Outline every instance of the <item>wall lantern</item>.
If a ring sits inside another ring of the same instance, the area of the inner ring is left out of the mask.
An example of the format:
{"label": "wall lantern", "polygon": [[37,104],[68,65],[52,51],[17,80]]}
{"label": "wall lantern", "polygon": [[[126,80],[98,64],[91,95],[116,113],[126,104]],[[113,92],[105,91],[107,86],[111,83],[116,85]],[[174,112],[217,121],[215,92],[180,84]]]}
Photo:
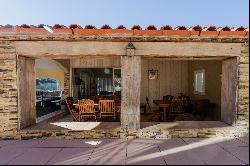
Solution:
{"label": "wall lantern", "polygon": [[130,57],[133,57],[135,54],[135,49],[136,49],[132,42],[129,42],[126,48],[126,55]]}

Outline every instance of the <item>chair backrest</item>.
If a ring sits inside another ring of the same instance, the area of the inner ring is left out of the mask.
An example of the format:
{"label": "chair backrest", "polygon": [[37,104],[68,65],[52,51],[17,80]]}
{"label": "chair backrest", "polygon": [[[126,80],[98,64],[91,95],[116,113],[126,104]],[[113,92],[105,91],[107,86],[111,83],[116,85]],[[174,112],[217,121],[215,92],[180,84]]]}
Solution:
{"label": "chair backrest", "polygon": [[109,95],[109,100],[115,100],[116,102],[116,96],[115,95],[111,95],[110,97]]}
{"label": "chair backrest", "polygon": [[99,103],[99,109],[101,113],[114,113],[115,111],[115,101],[113,100],[100,100]]}
{"label": "chair backrest", "polygon": [[186,100],[190,100],[191,98],[188,96],[182,95],[184,96],[178,96],[178,99]]}
{"label": "chair backrest", "polygon": [[99,101],[103,99],[103,96],[97,95],[93,97],[93,99],[95,103],[99,103]]}
{"label": "chair backrest", "polygon": [[183,108],[183,102],[180,100],[172,100],[170,104],[170,113],[182,113],[184,111]]}
{"label": "chair backrest", "polygon": [[84,100],[80,100],[78,101],[79,107],[79,113],[80,115],[87,114],[95,114],[94,101],[95,100],[88,100],[82,99]]}
{"label": "chair backrest", "polygon": [[74,109],[74,104],[73,106],[74,102],[73,97],[68,97],[65,99],[67,107],[70,112]]}
{"label": "chair backrest", "polygon": [[147,97],[146,96],[146,101],[149,108],[149,110],[152,114],[153,111],[149,102],[149,98]]}
{"label": "chair backrest", "polygon": [[170,101],[174,99],[175,99],[175,97],[171,95],[165,95],[167,96],[163,96],[163,100],[166,101]]}

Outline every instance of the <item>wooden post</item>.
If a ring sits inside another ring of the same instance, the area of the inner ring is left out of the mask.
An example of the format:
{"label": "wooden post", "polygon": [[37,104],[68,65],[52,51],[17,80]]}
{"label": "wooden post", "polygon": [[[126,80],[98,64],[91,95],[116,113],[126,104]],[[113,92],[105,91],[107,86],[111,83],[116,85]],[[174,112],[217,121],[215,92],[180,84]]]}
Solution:
{"label": "wooden post", "polygon": [[34,65],[35,67],[35,59],[18,56],[18,107],[19,123],[18,128],[19,130],[34,124],[36,123],[36,118],[35,101],[36,89],[35,84],[36,86],[35,79],[36,79]]}
{"label": "wooden post", "polygon": [[122,128],[126,128],[134,130],[136,130],[140,128],[140,94],[141,74],[141,57],[137,56],[131,57],[126,56],[122,56],[121,59],[121,64],[122,84],[122,92],[121,113],[121,126]]}
{"label": "wooden post", "polygon": [[223,61],[222,64],[222,78],[221,97],[221,121],[225,123],[234,126],[236,122],[237,114],[237,99],[238,79],[238,62],[237,58],[231,58],[233,59],[228,59]]}

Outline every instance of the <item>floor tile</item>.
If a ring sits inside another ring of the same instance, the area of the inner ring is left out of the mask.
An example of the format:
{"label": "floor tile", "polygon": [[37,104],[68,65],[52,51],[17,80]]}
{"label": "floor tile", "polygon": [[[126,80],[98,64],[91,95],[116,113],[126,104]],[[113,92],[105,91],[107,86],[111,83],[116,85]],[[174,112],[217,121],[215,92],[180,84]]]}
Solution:
{"label": "floor tile", "polygon": [[47,164],[52,165],[84,165],[88,162],[87,161],[92,153],[94,149],[92,148],[64,148],[59,152],[51,159],[50,160]]}
{"label": "floor tile", "polygon": [[207,140],[207,138],[182,138],[183,141],[188,144],[201,142],[205,140]]}
{"label": "floor tile", "polygon": [[16,165],[43,165],[47,163],[50,159],[60,151],[60,148],[34,148],[30,149],[23,154],[19,156],[7,164]]}
{"label": "floor tile", "polygon": [[[170,154],[164,155],[164,158],[167,164],[170,165],[205,165],[205,162],[199,159],[196,154],[189,151],[183,151],[185,152],[181,152]],[[163,152],[162,152],[163,154],[165,153]]]}
{"label": "floor tile", "polygon": [[110,143],[106,145],[101,146],[95,149],[94,150],[93,154],[91,155],[89,161],[88,159],[87,165],[125,165],[126,153],[126,143],[122,143],[116,142],[118,143]]}
{"label": "floor tile", "polygon": [[64,147],[73,148],[93,148],[97,146],[102,141],[98,140],[93,140],[77,139],[68,140],[64,139],[47,139],[42,141],[35,147],[40,147],[61,148],[66,148]]}
{"label": "floor tile", "polygon": [[228,165],[244,165],[249,164],[249,150],[248,137],[246,137],[233,139],[225,138],[178,138],[167,140],[141,139],[132,139],[127,141],[126,139],[81,139],[69,140],[59,139],[17,140],[12,140],[0,141],[0,164],[15,164],[13,165],[22,164],[30,165],[34,164],[73,165],[155,165],[164,165],[168,164],[173,165],[202,165],[206,164],[211,165],[219,164]]}
{"label": "floor tile", "polygon": [[151,144],[161,144],[165,142],[167,140],[163,140],[149,139],[130,139],[132,140],[128,140],[128,142],[140,143]]}
{"label": "floor tile", "polygon": [[[189,149],[188,145],[186,142],[179,138],[175,138],[177,139],[166,140],[163,144],[159,145],[160,150],[163,157],[167,164],[172,165],[204,165],[205,163],[197,158],[196,154],[192,153]],[[195,142],[197,141],[199,140],[195,140]],[[193,139],[192,142],[194,141]]]}
{"label": "floor tile", "polygon": [[217,143],[218,145],[225,148],[230,147],[238,147],[243,146],[247,146],[249,145],[244,142],[240,140],[235,138],[236,139],[231,139],[227,140]]}
{"label": "floor tile", "polygon": [[34,147],[38,145],[38,144],[42,142],[43,139],[32,139],[28,140],[17,140],[14,142],[10,144],[8,144],[4,147],[9,147],[22,148],[26,148],[24,147],[29,148]]}
{"label": "floor tile", "polygon": [[159,144],[160,150],[163,150],[176,148],[181,147],[186,145],[186,144],[182,139],[176,138],[174,139],[172,139],[164,141],[162,144]]}
{"label": "floor tile", "polygon": [[28,151],[28,148],[23,148],[7,147],[4,147],[0,148],[0,165],[4,165],[9,163],[7,162],[9,162],[25,152]]}
{"label": "floor tile", "polygon": [[162,156],[161,156],[158,144],[151,144],[143,142],[137,141],[132,141],[128,143],[127,150],[127,155],[126,164],[131,165],[165,165],[165,162]]}
{"label": "floor tile", "polygon": [[0,147],[7,146],[5,145],[11,144],[16,142],[18,140],[0,140]]}
{"label": "floor tile", "polygon": [[210,146],[205,146],[193,149],[192,152],[194,152],[198,158],[206,163],[206,164],[211,165],[217,164],[219,165],[223,164],[224,165],[241,165],[245,163],[243,163],[235,157],[224,150],[220,147],[216,145],[208,145]]}
{"label": "floor tile", "polygon": [[245,163],[249,165],[249,147],[227,147],[229,148],[225,148],[225,150],[231,153]]}

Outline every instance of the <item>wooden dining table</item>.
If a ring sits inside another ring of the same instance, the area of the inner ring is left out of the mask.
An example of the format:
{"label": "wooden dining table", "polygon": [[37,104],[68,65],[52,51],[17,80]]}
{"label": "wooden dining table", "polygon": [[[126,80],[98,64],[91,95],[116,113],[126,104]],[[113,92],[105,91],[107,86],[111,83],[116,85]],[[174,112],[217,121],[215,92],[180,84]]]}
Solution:
{"label": "wooden dining table", "polygon": [[169,118],[170,108],[169,110],[170,106],[170,102],[161,100],[153,100],[153,103],[157,105],[159,108],[159,109],[162,108],[164,113],[163,118],[164,121],[168,120],[166,119]]}

